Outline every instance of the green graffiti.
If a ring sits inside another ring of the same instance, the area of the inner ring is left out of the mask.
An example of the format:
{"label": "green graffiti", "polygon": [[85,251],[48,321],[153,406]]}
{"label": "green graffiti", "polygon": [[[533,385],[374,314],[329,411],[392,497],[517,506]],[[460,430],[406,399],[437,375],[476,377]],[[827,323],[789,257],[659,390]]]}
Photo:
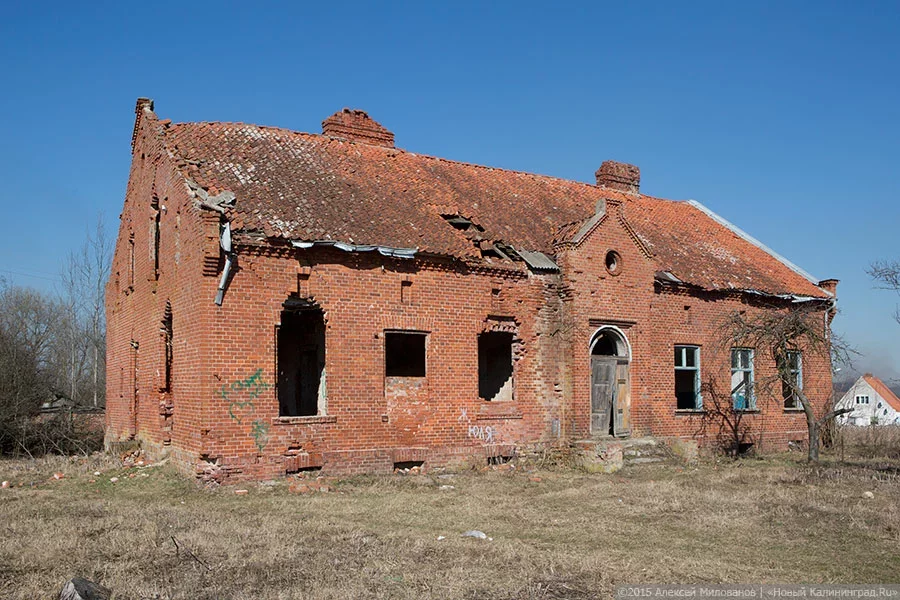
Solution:
{"label": "green graffiti", "polygon": [[260,452],[263,451],[268,441],[268,434],[269,428],[268,424],[258,419],[253,421],[251,428],[251,437],[253,437]]}
{"label": "green graffiti", "polygon": [[[252,416],[255,412],[254,400],[272,386],[264,381],[262,369],[258,369],[255,373],[244,379],[234,381],[229,384],[222,385],[216,392],[228,405],[228,413],[231,419],[241,425],[243,418]],[[269,427],[263,420],[256,419],[251,422],[250,435],[254,440],[261,453],[268,442]]]}
{"label": "green graffiti", "polygon": [[[244,379],[231,382],[222,386],[217,390],[217,394],[225,400],[228,404],[228,413],[231,419],[241,423],[243,418],[241,414],[236,414],[235,409],[240,410],[249,409],[247,412],[251,414],[256,410],[253,401],[272,386],[262,380],[263,373],[262,369],[258,369],[255,373]],[[239,393],[246,393],[247,400],[242,400],[233,396]]]}

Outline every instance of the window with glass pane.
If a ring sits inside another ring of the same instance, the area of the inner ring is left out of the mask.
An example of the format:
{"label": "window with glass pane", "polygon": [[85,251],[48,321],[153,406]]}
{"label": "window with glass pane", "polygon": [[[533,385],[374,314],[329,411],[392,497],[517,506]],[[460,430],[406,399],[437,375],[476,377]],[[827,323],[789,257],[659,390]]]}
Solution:
{"label": "window with glass pane", "polygon": [[676,409],[693,410],[698,410],[702,408],[702,401],[700,393],[700,373],[699,348],[695,346],[675,346],[674,352]]}
{"label": "window with glass pane", "polygon": [[732,348],[731,353],[731,394],[734,408],[738,410],[750,410],[755,409],[755,399],[753,395],[753,349]]}
{"label": "window with glass pane", "polygon": [[785,409],[796,409],[802,407],[799,397],[795,390],[802,389],[802,356],[800,351],[788,351],[784,359],[786,364],[782,365],[781,371],[783,396]]}

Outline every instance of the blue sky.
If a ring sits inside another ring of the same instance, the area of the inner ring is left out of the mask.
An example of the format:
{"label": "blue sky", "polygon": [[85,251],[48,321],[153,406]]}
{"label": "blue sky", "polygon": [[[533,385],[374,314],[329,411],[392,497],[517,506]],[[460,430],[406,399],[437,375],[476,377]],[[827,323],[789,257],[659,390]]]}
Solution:
{"label": "blue sky", "polygon": [[6,3],[0,23],[0,201],[6,218],[0,242],[0,275],[15,283],[51,290],[64,254],[78,245],[100,214],[115,231],[127,181],[135,98],[152,96],[159,116],[177,121],[242,121],[319,132],[321,120],[342,107],[362,108],[395,133],[398,146],[415,152],[591,182],[602,160],[613,159],[640,165],[644,192],[674,199],[696,199],[819,278],[838,278],[841,313],[835,324],[865,355],[858,364],[886,377],[900,377],[900,327],[891,316],[900,296],[875,289],[864,271],[872,260],[900,257],[900,4],[888,2],[819,2],[461,3],[246,3],[146,3]]}

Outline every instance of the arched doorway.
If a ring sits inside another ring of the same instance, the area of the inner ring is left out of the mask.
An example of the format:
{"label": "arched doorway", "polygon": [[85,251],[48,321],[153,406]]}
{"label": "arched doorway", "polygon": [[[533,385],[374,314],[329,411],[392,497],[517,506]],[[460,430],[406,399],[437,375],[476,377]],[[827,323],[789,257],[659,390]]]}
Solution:
{"label": "arched doorway", "polygon": [[595,331],[591,338],[591,435],[603,435],[626,436],[630,433],[630,385],[629,366],[631,355],[631,348],[625,335],[617,326],[604,326]]}

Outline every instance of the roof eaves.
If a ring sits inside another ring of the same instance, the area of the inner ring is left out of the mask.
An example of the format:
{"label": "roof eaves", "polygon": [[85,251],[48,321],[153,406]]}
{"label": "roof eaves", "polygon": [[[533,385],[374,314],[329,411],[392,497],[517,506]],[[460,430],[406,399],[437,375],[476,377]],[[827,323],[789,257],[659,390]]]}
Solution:
{"label": "roof eaves", "polygon": [[808,302],[825,302],[830,304],[834,304],[834,299],[830,298],[792,294],[778,294],[750,288],[709,288],[682,280],[669,271],[657,271],[654,276],[656,282],[663,285],[668,285],[694,289],[707,292],[728,292],[733,293],[746,294],[768,298],[776,298],[782,300],[789,300],[794,304],[798,304]]}
{"label": "roof eaves", "polygon": [[[738,227],[695,200],[688,200],[685,202],[703,213],[716,222],[725,227],[740,238],[762,250],[798,274],[805,278],[818,287],[819,280],[815,278],[809,273],[787,259],[780,255],[770,248]],[[830,297],[834,295],[826,290],[822,290],[824,294]]]}

